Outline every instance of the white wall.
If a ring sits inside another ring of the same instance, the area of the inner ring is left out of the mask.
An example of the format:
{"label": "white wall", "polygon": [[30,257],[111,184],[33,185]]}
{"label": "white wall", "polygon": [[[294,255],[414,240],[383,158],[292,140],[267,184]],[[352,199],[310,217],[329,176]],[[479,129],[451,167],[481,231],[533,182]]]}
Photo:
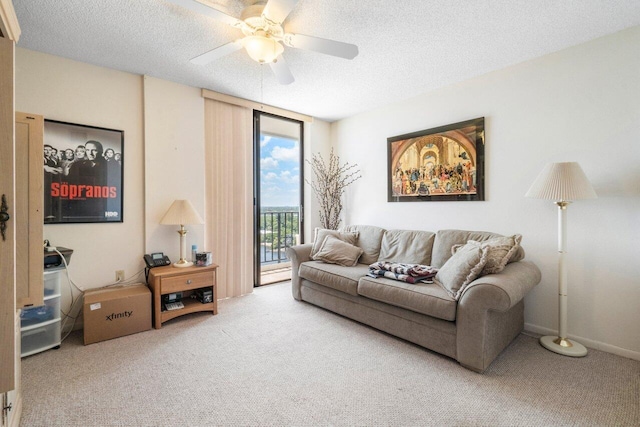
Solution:
{"label": "white wall", "polygon": [[[305,126],[305,158],[318,152],[327,157],[330,138],[344,161],[359,163],[364,177],[347,190],[345,223],[366,223],[389,227],[434,230],[451,227],[523,234],[526,253],[543,271],[543,282],[527,296],[526,320],[528,329],[543,332],[557,328],[556,209],[551,203],[522,197],[538,173],[548,161],[579,161],[599,194],[598,200],[577,202],[569,207],[569,330],[586,344],[638,358],[640,351],[640,312],[636,309],[640,291],[633,255],[640,252],[640,147],[640,79],[640,29],[635,28],[614,35],[333,124],[317,120]],[[124,269],[127,277],[142,268],[141,254],[161,249],[177,260],[178,235],[171,227],[156,224],[173,199],[186,197],[204,215],[202,152],[204,148],[202,100],[199,89],[98,67],[18,48],[16,54],[16,109],[57,120],[125,130],[125,162],[124,223],[45,225],[44,236],[54,244],[75,249],[70,270],[76,282],[85,288],[97,287],[113,282],[115,269]],[[387,137],[481,116],[486,116],[486,202],[386,203],[386,147]],[[317,202],[309,187],[305,185],[306,242],[317,223]],[[203,245],[202,226],[191,226],[187,244]],[[311,169],[306,163],[305,177],[311,177]]]}
{"label": "white wall", "polygon": [[[547,162],[578,161],[599,195],[599,199],[574,202],[568,209],[569,301],[569,334],[582,340],[585,345],[640,359],[640,277],[636,259],[640,247],[640,26],[594,41],[338,122],[332,124],[332,141],[343,161],[358,163],[364,177],[348,188],[345,199],[345,219],[347,224],[372,224],[388,228],[435,230],[449,228],[495,231],[504,234],[521,233],[528,259],[536,263],[542,271],[542,281],[526,298],[525,321],[529,330],[546,334],[557,329],[557,209],[552,202],[525,198],[524,194]],[[387,203],[387,138],[482,116],[486,127],[486,202],[439,202]]]}
{"label": "white wall", "polygon": [[[152,251],[165,251],[173,261],[179,259],[179,238],[176,227],[158,225],[159,221],[175,198],[188,198],[200,214],[204,217],[204,102],[199,89],[160,80],[103,68],[23,49],[16,49],[16,109],[20,111],[43,115],[47,119],[124,130],[124,222],[101,224],[48,224],[44,226],[44,237],[56,245],[74,249],[69,271],[74,282],[83,289],[101,287],[115,282],[115,270],[124,270],[128,278],[143,270],[142,254]],[[187,242],[189,251],[192,244],[197,244],[200,250],[204,250],[203,225],[188,226]],[[65,294],[63,305],[67,307],[70,301]],[[144,274],[137,279],[144,282]]]}
{"label": "white wall", "polygon": [[[159,225],[159,221],[174,199],[189,199],[201,216],[205,217],[204,175],[204,100],[199,89],[154,78],[111,70],[25,49],[16,49],[16,110],[41,115],[47,119],[124,130],[124,222],[103,224],[49,224],[44,226],[44,236],[55,245],[73,248],[74,252],[69,270],[75,282],[85,290],[114,283],[116,270],[124,269],[127,278],[145,267],[141,256],[146,252],[163,251],[174,261],[179,258],[178,226]],[[326,122],[317,120],[305,124],[304,151],[306,159],[316,152],[327,154],[330,143],[330,125]],[[311,231],[317,224],[317,203],[309,188],[305,185],[306,220],[305,237],[308,242]],[[196,243],[199,250],[204,250],[204,225],[189,225],[187,237],[187,251]],[[309,177],[310,169],[305,167],[305,176]]]}
{"label": "white wall", "polygon": [[16,110],[41,115],[46,119],[50,119],[93,126],[124,130],[124,154],[123,223],[69,224],[48,224],[44,226],[44,237],[54,245],[74,249],[69,270],[75,282],[85,289],[99,287],[114,282],[116,270],[124,270],[127,277],[142,269],[143,265],[141,258],[144,248],[143,140],[142,77],[136,75],[94,66],[24,49],[16,49]]}
{"label": "white wall", "polygon": [[327,122],[316,119],[311,123],[305,123],[304,146],[304,179],[306,180],[304,186],[304,202],[305,206],[304,221],[304,234],[306,243],[311,243],[313,240],[313,232],[315,228],[321,226],[319,219],[319,205],[316,196],[311,188],[307,183],[315,180],[311,166],[307,161],[311,160],[313,155],[320,154],[323,158],[328,160],[331,144],[331,125]]}
{"label": "white wall", "polygon": [[[145,76],[144,81],[144,121],[145,143],[144,161],[145,181],[145,206],[146,252],[164,252],[174,262],[180,258],[178,226],[160,225],[159,222],[173,201],[177,199],[189,199],[202,218],[205,218],[204,167],[204,100],[199,89]],[[187,232],[186,236],[187,250],[186,259],[191,260],[191,245],[196,244],[199,251],[206,251],[204,244],[204,225],[186,225]]]}

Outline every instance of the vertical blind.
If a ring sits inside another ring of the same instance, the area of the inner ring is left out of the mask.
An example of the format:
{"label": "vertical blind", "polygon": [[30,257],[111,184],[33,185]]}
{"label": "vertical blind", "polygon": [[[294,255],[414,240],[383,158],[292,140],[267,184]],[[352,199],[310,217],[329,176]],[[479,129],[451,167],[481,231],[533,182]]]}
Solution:
{"label": "vertical blind", "polygon": [[219,299],[244,295],[253,292],[253,180],[253,136],[252,109],[209,99],[205,99],[205,245],[212,251],[214,262],[219,265],[217,277]]}

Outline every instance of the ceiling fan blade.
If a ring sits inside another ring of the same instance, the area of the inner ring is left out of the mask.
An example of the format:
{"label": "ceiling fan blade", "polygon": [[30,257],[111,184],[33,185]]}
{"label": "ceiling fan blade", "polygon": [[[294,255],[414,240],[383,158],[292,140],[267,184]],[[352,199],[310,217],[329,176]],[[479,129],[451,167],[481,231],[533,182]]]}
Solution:
{"label": "ceiling fan blade", "polygon": [[283,40],[286,45],[291,47],[296,48],[314,51],[347,59],[354,59],[358,54],[358,47],[355,45],[337,41],[299,34],[286,33]]}
{"label": "ceiling fan blade", "polygon": [[195,57],[190,60],[190,62],[200,65],[205,65],[218,59],[222,57],[230,54],[242,48],[243,46],[241,40],[236,40],[236,41],[225,44],[205,53]]}
{"label": "ceiling fan blade", "polygon": [[281,24],[286,18],[296,5],[299,0],[269,0],[265,7],[263,11],[263,15],[271,21]]}
{"label": "ceiling fan blade", "polygon": [[231,26],[238,27],[242,25],[242,21],[227,14],[195,0],[166,0],[169,2],[187,9],[202,15],[208,16],[226,23]]}
{"label": "ceiling fan blade", "polygon": [[295,80],[291,72],[282,55],[281,55],[274,61],[269,64],[279,83],[285,85],[291,84]]}

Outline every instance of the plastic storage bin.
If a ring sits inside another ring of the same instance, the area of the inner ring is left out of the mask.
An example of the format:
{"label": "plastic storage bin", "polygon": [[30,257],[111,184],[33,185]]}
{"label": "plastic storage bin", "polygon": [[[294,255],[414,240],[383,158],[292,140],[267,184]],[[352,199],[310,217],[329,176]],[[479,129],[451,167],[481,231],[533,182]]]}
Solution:
{"label": "plastic storage bin", "polygon": [[61,282],[62,278],[65,273],[64,267],[55,267],[44,270],[44,305],[35,307],[30,307],[23,309],[20,316],[21,322],[21,356],[24,357],[52,348],[60,346],[61,340],[61,319],[60,315],[61,293]]}
{"label": "plastic storage bin", "polygon": [[61,287],[60,285],[61,275],[64,274],[64,270],[57,268],[53,270],[45,270],[44,275],[44,295],[45,299],[56,295],[60,296],[60,291]]}
{"label": "plastic storage bin", "polygon": [[22,336],[21,340],[21,356],[23,357],[31,355],[60,345],[61,334],[60,327],[60,322],[58,318],[58,321],[54,321],[29,329],[23,329],[21,332]]}
{"label": "plastic storage bin", "polygon": [[20,317],[21,321],[21,328],[23,328],[43,323],[51,320],[55,320],[59,313],[55,306],[51,304],[53,302],[50,300],[45,302],[45,306],[40,306],[27,308],[22,310]]}

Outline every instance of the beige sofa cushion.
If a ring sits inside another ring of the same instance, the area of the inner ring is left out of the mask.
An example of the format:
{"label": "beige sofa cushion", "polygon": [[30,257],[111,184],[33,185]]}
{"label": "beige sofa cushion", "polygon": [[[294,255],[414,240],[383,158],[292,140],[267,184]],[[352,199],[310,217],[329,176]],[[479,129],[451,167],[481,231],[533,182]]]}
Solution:
{"label": "beige sofa cushion", "polygon": [[379,227],[367,225],[352,225],[344,228],[342,231],[353,232],[359,233],[355,245],[363,249],[363,253],[359,261],[361,264],[371,264],[378,261],[382,239],[385,229]]}
{"label": "beige sofa cushion", "polygon": [[[503,270],[507,263],[518,249],[522,238],[521,234],[505,237],[498,237],[487,240],[483,242],[477,242],[471,239],[468,243],[476,244],[482,246],[488,247],[487,262],[481,271],[480,276],[498,273]],[[452,248],[452,255],[461,247],[465,245],[454,245]]]}
{"label": "beige sofa cushion", "polygon": [[[505,237],[499,234],[488,232],[477,231],[457,230],[451,229],[449,230],[439,230],[436,234],[433,249],[431,265],[438,268],[442,267],[452,255],[452,246],[459,244],[465,244],[470,240],[481,242],[498,237]],[[520,245],[518,248],[511,256],[507,263],[523,260],[525,255],[524,250]]]}
{"label": "beige sofa cushion", "polygon": [[428,284],[424,283],[414,284],[383,278],[374,278],[367,276],[360,279],[357,289],[358,293],[362,296],[378,301],[426,315],[449,321],[454,321],[456,317],[456,310],[457,302],[442,288],[434,283]]}
{"label": "beige sofa cushion", "polygon": [[368,266],[361,264],[351,267],[347,267],[334,264],[329,264],[319,261],[308,261],[301,264],[299,268],[299,277],[346,293],[351,295],[358,296],[357,292],[358,280],[368,273]]}
{"label": "beige sofa cushion", "polygon": [[476,242],[469,242],[457,250],[453,256],[441,267],[435,277],[434,281],[441,286],[451,296],[457,301],[461,294],[469,283],[476,279],[480,274],[487,261],[488,247],[480,245]]}
{"label": "beige sofa cushion", "polygon": [[427,231],[403,230],[387,230],[383,235],[381,244],[380,253],[377,261],[430,265],[433,245],[435,238],[435,233]]}
{"label": "beige sofa cushion", "polygon": [[313,259],[318,261],[350,267],[356,265],[359,258],[362,254],[363,250],[356,246],[352,245],[330,235],[328,235],[324,240],[320,247],[314,256]]}
{"label": "beige sofa cushion", "polygon": [[326,238],[328,236],[332,236],[336,238],[352,245],[356,244],[358,236],[358,232],[348,232],[318,228],[316,228],[314,235],[314,240],[310,256],[313,259],[315,255]]}

